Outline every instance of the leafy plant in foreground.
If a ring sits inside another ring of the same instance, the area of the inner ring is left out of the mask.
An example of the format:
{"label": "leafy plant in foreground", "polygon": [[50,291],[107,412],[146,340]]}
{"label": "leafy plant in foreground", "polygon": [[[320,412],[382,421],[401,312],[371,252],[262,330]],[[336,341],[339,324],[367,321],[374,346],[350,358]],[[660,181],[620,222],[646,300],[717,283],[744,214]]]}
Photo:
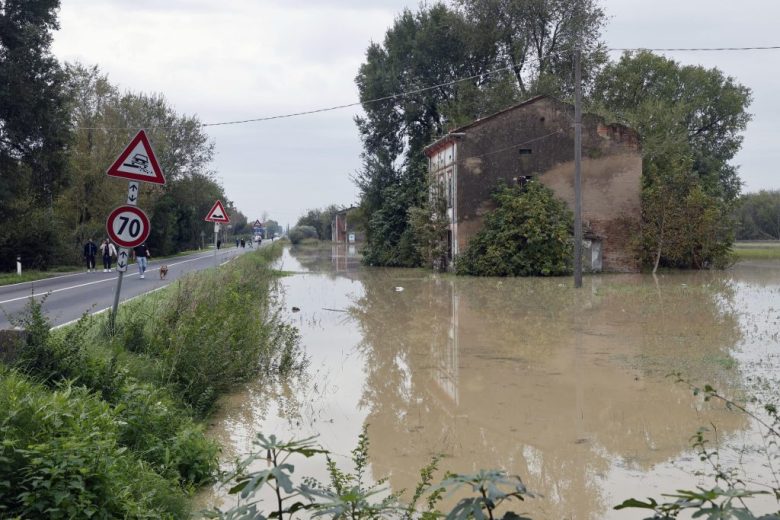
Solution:
{"label": "leafy plant in foreground", "polygon": [[[208,518],[223,520],[256,520],[294,518],[297,512],[306,511],[309,516],[339,519],[395,519],[410,520],[418,518],[425,520],[444,518],[448,520],[491,519],[530,520],[510,511],[499,517],[496,509],[506,502],[532,497],[519,477],[508,475],[501,471],[481,471],[473,475],[449,474],[440,483],[431,484],[440,459],[436,456],[432,462],[421,470],[421,479],[409,504],[401,503],[400,493],[392,493],[384,486],[386,478],[372,485],[365,484],[365,477],[368,466],[368,439],[364,428],[357,446],[352,452],[353,472],[346,472],[337,467],[326,450],[314,443],[315,436],[300,440],[280,441],[273,435],[269,437],[259,434],[253,443],[256,451],[238,463],[235,471],[226,474],[222,483],[232,485],[227,493],[238,496],[238,504],[226,511],[214,510],[203,513]],[[326,484],[305,477],[299,485],[293,479],[294,467],[289,461],[294,454],[308,458],[324,454],[330,481]],[[447,513],[438,510],[437,506],[444,497],[445,492],[454,493],[463,489],[469,490],[476,495],[463,498]],[[262,500],[254,496],[267,486],[275,498],[275,505],[263,507]],[[268,467],[257,471],[250,468],[254,463],[264,459]],[[427,508],[421,512],[416,506],[423,499]]]}

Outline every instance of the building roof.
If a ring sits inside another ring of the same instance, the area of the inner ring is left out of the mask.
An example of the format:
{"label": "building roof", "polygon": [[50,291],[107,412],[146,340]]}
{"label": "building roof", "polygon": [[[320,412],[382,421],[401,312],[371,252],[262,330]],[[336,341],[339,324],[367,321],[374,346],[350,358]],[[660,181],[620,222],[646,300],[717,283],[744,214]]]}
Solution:
{"label": "building roof", "polygon": [[503,114],[522,107],[530,105],[543,99],[552,98],[546,95],[539,95],[517,104],[511,106],[489,115],[475,120],[467,124],[457,128],[451,131],[424,148],[423,151],[429,157],[443,146],[454,140],[461,133],[473,127],[478,126]]}

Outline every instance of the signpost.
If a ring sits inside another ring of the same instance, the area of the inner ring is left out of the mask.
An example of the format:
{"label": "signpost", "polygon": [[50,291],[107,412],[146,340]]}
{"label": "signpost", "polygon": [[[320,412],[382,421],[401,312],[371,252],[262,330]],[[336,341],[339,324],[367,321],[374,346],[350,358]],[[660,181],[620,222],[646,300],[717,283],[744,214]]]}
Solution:
{"label": "signpost", "polygon": [[129,179],[126,204],[113,210],[107,220],[106,226],[109,237],[119,246],[117,264],[118,280],[110,320],[110,327],[113,332],[120,295],[123,277],[127,269],[129,257],[129,249],[144,243],[150,232],[149,219],[143,211],[136,207],[139,198],[140,186],[138,181],[162,185],[166,182],[150,143],[144,130],[140,130],[107,171],[107,176]]}
{"label": "signpost", "polygon": [[217,241],[220,228],[220,224],[224,223],[226,224],[230,222],[229,216],[225,210],[223,205],[220,200],[217,200],[207,215],[203,220],[214,223],[214,244],[215,266],[217,261]]}

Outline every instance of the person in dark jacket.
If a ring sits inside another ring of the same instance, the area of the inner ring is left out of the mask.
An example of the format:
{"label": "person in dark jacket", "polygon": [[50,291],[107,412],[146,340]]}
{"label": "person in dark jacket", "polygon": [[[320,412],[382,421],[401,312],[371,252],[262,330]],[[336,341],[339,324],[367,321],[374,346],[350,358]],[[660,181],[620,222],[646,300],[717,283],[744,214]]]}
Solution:
{"label": "person in dark jacket", "polygon": [[144,278],[144,274],[147,267],[147,262],[151,255],[147,245],[144,243],[133,249],[133,257],[135,258],[138,268],[139,274],[139,278],[142,279]]}
{"label": "person in dark jacket", "polygon": [[95,270],[95,260],[98,249],[92,238],[89,238],[83,249],[84,257],[87,264],[87,271],[90,272]]}

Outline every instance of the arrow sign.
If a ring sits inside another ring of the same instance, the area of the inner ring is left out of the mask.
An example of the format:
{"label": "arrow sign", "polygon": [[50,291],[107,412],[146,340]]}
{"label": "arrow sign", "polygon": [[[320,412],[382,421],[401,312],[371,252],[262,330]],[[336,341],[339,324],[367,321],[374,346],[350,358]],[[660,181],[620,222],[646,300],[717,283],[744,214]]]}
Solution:
{"label": "arrow sign", "polygon": [[107,171],[107,175],[122,178],[157,184],[165,184],[165,179],[144,130],[140,130],[130,143]]}
{"label": "arrow sign", "polygon": [[206,221],[218,223],[229,223],[230,221],[227,213],[222,205],[221,201],[217,200],[207,215],[204,220]]}
{"label": "arrow sign", "polygon": [[117,271],[121,273],[126,272],[128,264],[127,261],[128,254],[128,250],[124,248],[120,248],[119,252],[117,264]]}

